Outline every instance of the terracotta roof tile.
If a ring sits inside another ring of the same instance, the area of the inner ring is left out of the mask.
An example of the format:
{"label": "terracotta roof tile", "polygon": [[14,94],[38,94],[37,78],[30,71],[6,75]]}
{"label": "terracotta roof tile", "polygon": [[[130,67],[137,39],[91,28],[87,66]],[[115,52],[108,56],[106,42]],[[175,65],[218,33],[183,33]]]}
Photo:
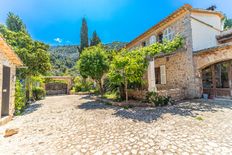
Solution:
{"label": "terracotta roof tile", "polygon": [[10,46],[8,45],[7,44],[4,39],[0,36],[0,52],[2,52],[11,62],[17,66],[23,66],[23,63],[22,62],[16,53],[12,50]]}

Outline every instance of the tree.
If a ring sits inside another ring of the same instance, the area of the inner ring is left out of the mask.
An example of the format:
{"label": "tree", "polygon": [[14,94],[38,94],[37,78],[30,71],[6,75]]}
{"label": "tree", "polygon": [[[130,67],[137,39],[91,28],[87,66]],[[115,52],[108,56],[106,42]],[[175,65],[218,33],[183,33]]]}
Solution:
{"label": "tree", "polygon": [[13,13],[11,12],[9,12],[7,16],[6,23],[7,28],[12,31],[16,32],[20,32],[20,31],[24,33],[27,33],[26,28],[26,27],[23,22],[21,18]]}
{"label": "tree", "polygon": [[100,42],[101,44],[101,41],[99,37],[98,36],[96,31],[94,31],[92,37],[91,41],[90,42],[90,46],[95,46],[99,44]]}
{"label": "tree", "polygon": [[78,61],[78,69],[82,77],[86,78],[89,77],[96,81],[99,85],[100,91],[103,96],[103,85],[102,78],[104,74],[108,71],[109,65],[109,64],[106,52],[104,48],[100,45],[96,46],[94,46],[84,49]]}
{"label": "tree", "polygon": [[148,66],[148,59],[146,58],[153,57],[157,54],[162,52],[164,53],[168,53],[174,51],[179,48],[183,46],[183,41],[181,37],[177,37],[172,41],[170,42],[165,40],[163,44],[159,43],[156,43],[146,47],[140,49],[136,49],[131,51],[128,51],[124,49],[116,55],[114,56],[110,66],[108,77],[113,84],[123,85],[125,94],[126,98],[126,101],[128,101],[128,84],[136,82],[137,83],[142,83],[143,79],[142,79]]}
{"label": "tree", "polygon": [[6,41],[13,49],[17,54],[23,62],[24,64],[27,68],[17,69],[17,77],[20,79],[26,79],[27,97],[28,100],[30,97],[30,93],[32,89],[31,86],[31,79],[33,76],[42,75],[46,75],[46,74],[51,68],[50,60],[50,56],[47,51],[48,51],[49,46],[41,42],[35,41],[27,34],[21,31],[17,32],[11,31],[7,29],[4,25],[0,25],[0,32],[5,39]]}
{"label": "tree", "polygon": [[144,53],[136,50],[132,51],[127,51],[124,49],[113,58],[110,68],[109,76],[110,80],[113,84],[117,84],[122,85],[124,86],[124,90],[126,98],[126,101],[128,101],[128,97],[127,88],[129,83],[137,82],[141,82],[143,76],[148,64],[145,58],[146,57]]}
{"label": "tree", "polygon": [[224,29],[228,29],[232,28],[232,19],[228,19],[226,16],[225,19]]}
{"label": "tree", "polygon": [[85,18],[82,19],[81,33],[81,37],[80,40],[81,38],[80,47],[80,51],[81,53],[84,49],[85,48],[89,46],[88,39],[88,28],[87,23]]}

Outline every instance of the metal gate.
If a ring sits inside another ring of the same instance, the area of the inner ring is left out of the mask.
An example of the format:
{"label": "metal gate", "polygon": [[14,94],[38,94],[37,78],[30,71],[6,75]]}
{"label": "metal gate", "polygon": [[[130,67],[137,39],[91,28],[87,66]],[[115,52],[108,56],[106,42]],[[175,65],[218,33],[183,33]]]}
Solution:
{"label": "metal gate", "polygon": [[46,95],[63,95],[68,93],[67,90],[67,84],[63,83],[47,83],[45,87],[46,87]]}

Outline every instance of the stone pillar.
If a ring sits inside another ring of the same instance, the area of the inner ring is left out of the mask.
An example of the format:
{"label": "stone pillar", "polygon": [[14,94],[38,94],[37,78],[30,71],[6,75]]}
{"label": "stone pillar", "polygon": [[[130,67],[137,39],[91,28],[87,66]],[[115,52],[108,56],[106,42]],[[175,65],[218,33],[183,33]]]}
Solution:
{"label": "stone pillar", "polygon": [[154,58],[153,58],[149,60],[148,73],[148,91],[155,91],[156,93],[157,89],[156,87],[155,72],[155,67]]}

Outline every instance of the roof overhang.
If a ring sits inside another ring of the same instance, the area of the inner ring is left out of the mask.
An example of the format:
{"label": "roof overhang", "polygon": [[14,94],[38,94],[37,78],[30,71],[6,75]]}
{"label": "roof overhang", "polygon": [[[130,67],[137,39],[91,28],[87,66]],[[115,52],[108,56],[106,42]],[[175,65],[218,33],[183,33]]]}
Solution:
{"label": "roof overhang", "polygon": [[213,47],[201,50],[196,51],[195,50],[193,54],[195,55],[199,55],[208,53],[216,51],[228,49],[232,49],[232,43],[227,43],[223,44]]}
{"label": "roof overhang", "polygon": [[152,27],[142,34],[136,38],[126,45],[126,47],[127,49],[132,47],[140,40],[144,38],[150,34],[157,29],[163,26],[171,21],[175,19],[179,16],[183,14],[192,9],[192,6],[188,4],[186,4],[180,8],[166,18],[157,24]]}
{"label": "roof overhang", "polygon": [[216,36],[217,40],[221,43],[230,41],[232,38],[232,29],[227,30],[220,33],[222,34]]}
{"label": "roof overhang", "polygon": [[23,62],[21,60],[18,56],[12,49],[5,41],[0,35],[0,52],[1,52],[7,57],[9,61],[18,67],[23,66]]}
{"label": "roof overhang", "polygon": [[224,19],[225,17],[223,13],[218,11],[207,10],[203,9],[192,8],[191,11],[193,13],[200,13],[209,14],[213,15],[211,14],[219,16],[221,19]]}
{"label": "roof overhang", "polygon": [[217,11],[213,11],[201,9],[197,9],[192,7],[191,5],[187,4],[185,4],[185,5],[181,7],[173,13],[163,20],[149,29],[145,32],[127,44],[126,47],[128,49],[132,48],[135,45],[141,40],[145,38],[155,31],[159,29],[161,28],[159,27],[163,27],[171,23],[177,19],[182,15],[182,16],[187,13],[198,13],[213,14],[218,15],[222,20],[224,17],[223,13]]}

